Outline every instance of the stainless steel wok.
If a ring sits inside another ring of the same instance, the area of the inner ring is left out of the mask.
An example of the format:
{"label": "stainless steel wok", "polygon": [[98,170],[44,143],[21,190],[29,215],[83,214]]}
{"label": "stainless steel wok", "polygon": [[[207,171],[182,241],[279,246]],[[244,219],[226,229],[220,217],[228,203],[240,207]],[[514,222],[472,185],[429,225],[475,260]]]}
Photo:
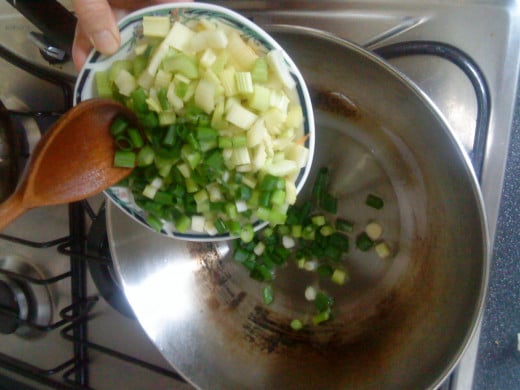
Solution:
{"label": "stainless steel wok", "polygon": [[[269,307],[262,304],[262,283],[250,279],[245,269],[231,258],[231,243],[189,243],[166,238],[142,228],[109,203],[107,213],[109,239],[116,270],[128,299],[145,331],[170,363],[196,387],[211,389],[259,388],[272,389],[302,388],[409,389],[433,388],[441,382],[456,364],[470,338],[480,315],[487,283],[488,241],[486,223],[477,182],[465,154],[432,102],[400,73],[377,57],[355,45],[322,32],[294,27],[275,27],[270,31],[297,63],[313,93],[316,114],[317,148],[311,176],[322,166],[330,167],[333,177],[333,190],[340,199],[340,214],[356,221],[358,232],[368,220],[377,219],[383,224],[385,238],[392,243],[396,254],[387,260],[351,249],[348,265],[351,281],[341,288],[326,284],[320,285],[336,298],[333,321],[295,331],[288,326],[292,318],[304,318],[312,313],[312,304],[305,300],[303,292],[306,286],[316,281],[314,274],[300,270],[291,263],[279,273],[274,283],[275,301]],[[379,193],[387,201],[384,209],[377,212],[364,207],[364,198],[369,191]]]}

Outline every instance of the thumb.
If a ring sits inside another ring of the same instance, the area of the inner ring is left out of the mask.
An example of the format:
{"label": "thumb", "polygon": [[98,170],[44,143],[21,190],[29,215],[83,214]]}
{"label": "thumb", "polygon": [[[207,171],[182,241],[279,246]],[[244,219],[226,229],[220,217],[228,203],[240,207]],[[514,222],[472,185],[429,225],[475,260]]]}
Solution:
{"label": "thumb", "polygon": [[113,13],[107,1],[105,0],[73,0],[72,4],[80,25],[84,34],[88,37],[94,47],[100,52],[107,55],[112,54],[118,50],[120,43],[120,37],[116,21]]}

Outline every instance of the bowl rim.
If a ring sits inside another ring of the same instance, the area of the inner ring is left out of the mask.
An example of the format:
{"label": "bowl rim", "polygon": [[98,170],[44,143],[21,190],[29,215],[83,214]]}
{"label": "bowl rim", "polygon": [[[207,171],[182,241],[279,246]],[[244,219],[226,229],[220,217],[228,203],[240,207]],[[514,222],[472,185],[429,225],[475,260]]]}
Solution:
{"label": "bowl rim", "polygon": [[[268,32],[239,13],[223,6],[205,3],[187,2],[177,2],[149,6],[134,11],[126,15],[118,21],[118,27],[121,32],[140,22],[144,16],[156,14],[166,11],[171,12],[177,10],[188,11],[206,11],[215,13],[220,18],[224,16],[226,20],[232,22],[235,28],[239,26],[246,29],[249,34],[253,34],[263,46],[279,50],[282,52],[284,60],[289,67],[292,76],[295,81],[299,102],[302,108],[304,121],[303,128],[304,135],[308,135],[306,142],[309,151],[306,165],[300,169],[296,181],[296,194],[300,193],[307,181],[311,170],[315,146],[315,120],[309,90],[301,72],[287,52]],[[113,191],[119,186],[113,186],[104,191],[105,196],[124,212],[144,227],[167,237],[176,238],[191,241],[208,242],[235,239],[240,237],[229,232],[213,235],[205,233],[189,231],[184,233],[178,232],[174,228],[166,230],[164,226],[160,231],[153,229],[139,213],[141,208],[122,199]],[[110,59],[122,51],[128,42],[121,42],[120,48],[113,56],[104,56],[94,48],[88,55],[84,65],[78,75],[74,86],[73,105],[95,96],[82,96],[88,81],[92,82],[91,72],[95,72],[97,63],[104,62],[111,63]],[[267,226],[269,222],[258,220],[253,222],[253,228],[255,232]]]}

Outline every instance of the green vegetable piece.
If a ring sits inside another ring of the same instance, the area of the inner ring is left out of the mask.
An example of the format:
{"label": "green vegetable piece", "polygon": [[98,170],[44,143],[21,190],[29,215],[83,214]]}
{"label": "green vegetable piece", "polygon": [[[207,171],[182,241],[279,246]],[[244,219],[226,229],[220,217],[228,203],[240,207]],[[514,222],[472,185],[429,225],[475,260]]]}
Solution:
{"label": "green vegetable piece", "polygon": [[326,220],[325,216],[321,215],[316,215],[318,216],[313,216],[312,219],[311,218],[313,224],[317,226],[322,226],[326,224]]}
{"label": "green vegetable piece", "polygon": [[130,151],[133,149],[133,145],[131,140],[129,137],[124,134],[120,134],[114,138],[115,143],[118,149],[124,151]]}
{"label": "green vegetable piece", "polygon": [[139,130],[138,129],[134,127],[130,127],[127,131],[130,139],[134,148],[140,148],[144,146],[144,141]]}
{"label": "green vegetable piece", "polygon": [[353,231],[353,223],[345,219],[341,218],[337,218],[335,222],[335,229],[343,232],[349,233]]}
{"label": "green vegetable piece", "polygon": [[376,195],[372,194],[368,194],[365,201],[365,204],[370,207],[377,209],[382,209],[384,206],[384,202],[381,198]]}
{"label": "green vegetable piece", "polygon": [[331,277],[334,271],[334,270],[330,265],[326,264],[322,264],[318,266],[317,271],[318,275],[321,277],[328,278],[326,277]]}
{"label": "green vegetable piece", "polygon": [[108,71],[108,76],[109,80],[113,83],[118,76],[121,71],[125,70],[129,72],[133,72],[133,66],[131,61],[127,60],[115,60],[111,65]]}
{"label": "green vegetable piece", "polygon": [[303,323],[298,319],[293,319],[290,324],[290,325],[292,329],[297,331],[303,328]]}
{"label": "green vegetable piece", "polygon": [[176,136],[176,126],[174,125],[170,125],[167,129],[162,142],[164,145],[171,146],[175,144]]}
{"label": "green vegetable piece", "polygon": [[285,180],[276,176],[268,174],[262,179],[259,189],[263,191],[267,191],[271,192],[277,189],[281,190],[285,189]]}
{"label": "green vegetable piece", "polygon": [[247,224],[243,226],[240,233],[240,237],[243,242],[248,243],[252,241],[254,237],[254,232],[252,224]]}
{"label": "green vegetable piece", "polygon": [[264,302],[266,305],[270,305],[273,301],[274,299],[272,287],[271,285],[268,285],[263,288],[263,296]]}
{"label": "green vegetable piece", "polygon": [[238,199],[242,200],[246,200],[250,199],[252,195],[252,191],[250,187],[243,185],[239,185],[241,186],[238,186],[235,192],[235,197]]}
{"label": "green vegetable piece", "polygon": [[175,227],[179,232],[184,233],[190,228],[191,224],[191,219],[189,216],[185,215],[181,215],[180,217],[175,220]]}
{"label": "green vegetable piece", "polygon": [[155,216],[152,214],[148,214],[145,219],[146,219],[146,221],[152,228],[158,232],[160,232],[162,228],[162,224],[160,220]]}
{"label": "green vegetable piece", "polygon": [[175,73],[179,73],[185,76],[190,79],[195,79],[199,77],[198,65],[195,57],[189,56],[183,53],[178,53],[171,57],[164,58],[162,65],[164,70],[170,72]]}
{"label": "green vegetable piece", "polygon": [[215,222],[215,227],[217,230],[219,234],[223,234],[227,231],[227,227],[225,223],[222,219],[223,218],[217,218]]}
{"label": "green vegetable piece", "polygon": [[324,252],[324,256],[331,260],[332,261],[337,262],[341,260],[341,256],[342,252],[341,251],[338,247],[330,245],[329,245],[325,247]]}
{"label": "green vegetable piece", "polygon": [[365,233],[367,232],[362,232],[357,236],[356,241],[356,246],[359,250],[363,251],[367,251],[373,247],[374,245],[374,241]]}
{"label": "green vegetable piece", "polygon": [[112,84],[110,80],[109,81],[108,71],[99,71],[95,73],[95,77],[96,89],[99,97],[106,98],[112,98],[113,96],[112,88]]}
{"label": "green vegetable piece", "polygon": [[315,306],[319,314],[320,313],[330,310],[330,309],[333,305],[334,301],[332,297],[321,291],[318,291],[315,298],[314,303]]}
{"label": "green vegetable piece", "polygon": [[114,120],[110,126],[110,131],[113,136],[116,136],[123,133],[127,128],[129,124],[128,120],[123,117],[119,116],[114,119]]}
{"label": "green vegetable piece", "polygon": [[320,204],[322,193],[326,192],[329,180],[329,171],[327,167],[322,167],[319,171],[315,180],[315,182],[312,191],[312,196],[316,199],[318,204]]}
{"label": "green vegetable piece", "polygon": [[258,83],[264,83],[268,81],[268,74],[269,76],[267,62],[264,57],[260,57],[255,60],[253,67],[251,71],[251,77],[253,82]]}
{"label": "green vegetable piece", "polygon": [[323,193],[322,193],[319,204],[322,209],[328,212],[333,214],[337,213],[337,198],[327,192]]}
{"label": "green vegetable piece", "polygon": [[121,150],[117,150],[115,153],[114,157],[114,161],[113,165],[116,167],[125,168],[131,168],[135,167],[136,159],[136,155],[134,152],[130,151]]}
{"label": "green vegetable piece", "polygon": [[243,262],[250,257],[251,253],[252,252],[248,251],[241,247],[239,247],[235,249],[233,256],[234,260],[238,262]]}
{"label": "green vegetable piece", "polygon": [[256,280],[261,281],[271,281],[273,277],[273,276],[270,270],[263,264],[256,264],[252,271],[250,273],[250,277]]}
{"label": "green vegetable piece", "polygon": [[348,236],[338,232],[336,232],[329,236],[329,244],[339,249],[343,252],[348,252],[350,247],[349,240]]}
{"label": "green vegetable piece", "polygon": [[330,319],[330,310],[326,310],[326,311],[321,312],[313,316],[312,319],[314,325],[318,325]]}
{"label": "green vegetable piece", "polygon": [[137,155],[137,166],[142,167],[149,165],[153,163],[155,157],[155,153],[150,145],[146,145],[141,148],[141,149]]}
{"label": "green vegetable piece", "polygon": [[146,103],[147,95],[143,88],[138,88],[131,93],[131,97],[133,102],[133,106],[135,110],[139,113],[145,113],[149,111],[147,101]]}

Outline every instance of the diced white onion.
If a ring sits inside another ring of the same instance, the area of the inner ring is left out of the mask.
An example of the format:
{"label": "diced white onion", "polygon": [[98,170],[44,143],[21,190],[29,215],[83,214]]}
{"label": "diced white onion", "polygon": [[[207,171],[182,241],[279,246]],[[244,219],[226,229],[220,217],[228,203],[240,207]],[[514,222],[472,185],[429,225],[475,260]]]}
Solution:
{"label": "diced white onion", "polygon": [[201,232],[201,233],[205,231],[205,219],[203,216],[195,215],[193,215],[191,221],[191,228],[192,230],[197,232]]}
{"label": "diced white onion", "polygon": [[255,247],[253,251],[258,256],[262,255],[265,249],[265,244],[261,241],[259,241],[257,245]]}
{"label": "diced white onion", "polygon": [[305,298],[309,301],[314,301],[316,297],[317,293],[317,291],[315,287],[313,286],[308,286],[305,291]]}
{"label": "diced white onion", "polygon": [[365,228],[365,230],[366,234],[373,240],[377,240],[381,237],[383,230],[382,226],[379,223],[375,222],[369,222]]}
{"label": "diced white onion", "polygon": [[270,51],[267,55],[267,60],[268,64],[273,71],[277,76],[283,84],[283,85],[289,89],[293,89],[295,86],[295,82],[291,75],[283,57],[283,53],[279,50],[274,49]]}
{"label": "diced white onion", "polygon": [[246,202],[242,200],[239,200],[235,202],[236,207],[238,212],[240,213],[248,210],[248,207]]}
{"label": "diced white onion", "polygon": [[150,184],[152,186],[157,189],[161,188],[163,184],[163,180],[159,177],[155,177]]}
{"label": "diced white onion", "polygon": [[313,271],[317,269],[317,262],[313,260],[309,260],[304,263],[304,269],[308,271]]}
{"label": "diced white onion", "polygon": [[282,238],[282,244],[284,248],[289,249],[294,247],[295,245],[295,243],[294,239],[290,236],[284,235]]}

